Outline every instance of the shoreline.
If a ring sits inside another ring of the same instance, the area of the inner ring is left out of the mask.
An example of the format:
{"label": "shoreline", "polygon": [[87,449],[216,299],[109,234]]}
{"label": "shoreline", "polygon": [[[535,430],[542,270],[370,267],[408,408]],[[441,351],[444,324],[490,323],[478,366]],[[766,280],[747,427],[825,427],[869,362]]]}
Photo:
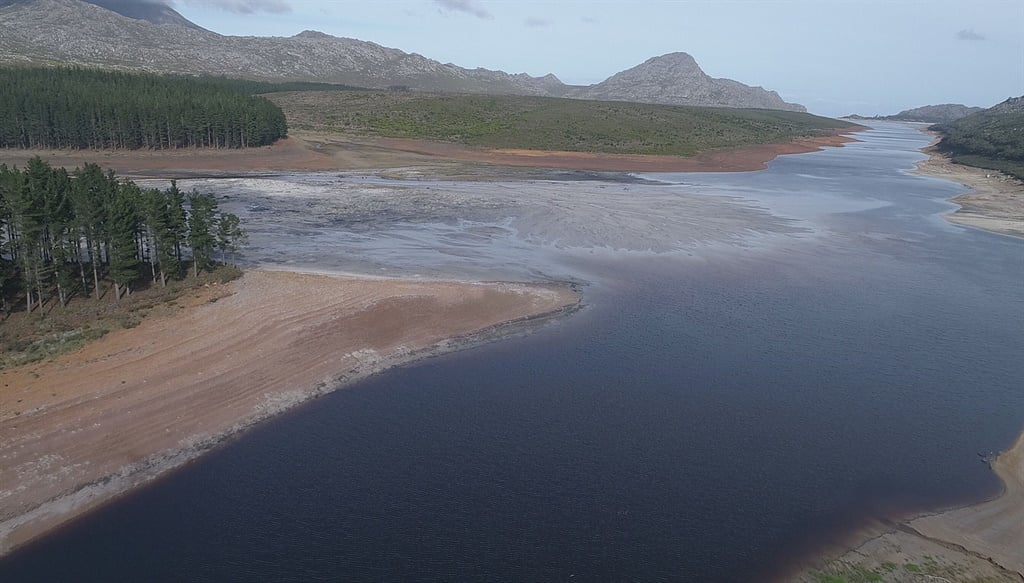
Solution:
{"label": "shoreline", "polygon": [[355,137],[336,134],[300,131],[272,145],[244,150],[201,150],[197,149],[110,151],[93,151],[0,149],[0,163],[22,167],[34,156],[40,156],[52,165],[72,169],[91,162],[130,178],[181,178],[234,177],[286,172],[365,170],[404,167],[440,167],[455,174],[468,171],[471,176],[476,173],[492,173],[495,167],[618,173],[647,172],[739,172],[760,170],[780,155],[807,153],[856,141],[855,133],[869,129],[863,125],[834,131],[829,135],[772,144],[755,145],[704,153],[691,157],[524,150],[489,150],[449,143],[396,138]]}
{"label": "shoreline", "polygon": [[[882,577],[878,581],[914,580],[913,574],[924,572],[925,576],[949,581],[944,574],[956,581],[987,577],[986,581],[1024,581],[1024,493],[1024,433],[1023,429],[1012,445],[996,457],[990,466],[1003,484],[1001,492],[991,499],[904,518],[893,524],[877,524],[854,533],[846,544],[821,552],[812,565],[804,565],[784,578],[787,582],[814,583],[820,581],[818,574],[842,576],[872,572]],[[1024,237],[1024,183],[996,172],[957,164],[934,149],[934,143],[921,151],[929,157],[916,164],[915,174],[958,182],[972,191],[949,200],[962,208],[942,216],[948,222],[1008,236]],[[911,571],[911,579],[901,578],[907,564],[935,572]]]}
{"label": "shoreline", "polygon": [[194,459],[227,439],[279,413],[393,367],[525,332],[581,308],[579,293],[569,285],[401,280],[253,269],[237,281],[200,290],[175,316],[147,318],[138,327],[116,331],[75,352],[41,363],[0,371],[0,458],[10,479],[0,483],[0,558],[122,494]]}
{"label": "shoreline", "polygon": [[948,157],[935,150],[934,144],[923,150],[928,158],[916,164],[915,174],[958,182],[972,191],[949,200],[961,207],[955,211],[944,215],[944,219],[953,224],[981,229],[999,234],[1024,238],[1024,181],[1017,180],[994,170],[987,170],[953,163]]}
{"label": "shoreline", "polygon": [[1011,446],[1000,454],[990,465],[1003,484],[1001,492],[987,500],[915,515],[892,523],[881,523],[862,529],[851,536],[852,543],[824,551],[812,563],[803,565],[782,580],[804,583],[819,583],[824,575],[839,577],[869,573],[879,575],[878,579],[863,579],[890,582],[915,581],[922,575],[934,580],[957,581],[1024,581],[1024,514],[1024,431]]}

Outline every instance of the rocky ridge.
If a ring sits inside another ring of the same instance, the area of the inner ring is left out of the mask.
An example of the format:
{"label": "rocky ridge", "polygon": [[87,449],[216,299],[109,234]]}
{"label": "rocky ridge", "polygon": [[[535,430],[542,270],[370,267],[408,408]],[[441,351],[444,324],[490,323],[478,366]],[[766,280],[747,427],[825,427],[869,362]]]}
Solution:
{"label": "rocky ridge", "polygon": [[225,76],[260,80],[325,82],[372,88],[402,86],[421,91],[529,95],[684,105],[779,109],[805,111],[802,106],[785,102],[774,92],[726,79],[714,79],[706,75],[688,54],[678,53],[657,57],[594,86],[584,87],[567,86],[552,74],[539,77],[481,69],[468,69],[365,41],[306,31],[291,37],[224,36],[197,26],[163,4],[125,0],[0,0],[0,64],[63,64],[164,73]]}
{"label": "rocky ridge", "polygon": [[1024,96],[1017,97],[1011,97],[1004,101],[986,110],[992,113],[1024,113]]}

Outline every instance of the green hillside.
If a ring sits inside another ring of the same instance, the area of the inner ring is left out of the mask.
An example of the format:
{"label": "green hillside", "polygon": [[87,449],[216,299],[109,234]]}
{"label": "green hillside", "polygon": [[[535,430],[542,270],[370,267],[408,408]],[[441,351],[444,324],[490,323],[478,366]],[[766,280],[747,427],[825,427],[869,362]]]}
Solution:
{"label": "green hillside", "polygon": [[977,167],[1001,171],[1024,180],[1024,98],[1015,98],[988,110],[973,114],[948,124],[932,126],[932,129],[939,131],[943,136],[938,145],[939,150],[950,154],[954,162]]}
{"label": "green hillside", "polygon": [[808,114],[782,111],[674,106],[519,96],[497,96],[403,92],[336,91],[332,92],[296,92],[265,95],[285,112],[290,127],[299,130],[329,131],[360,135],[437,140],[479,147],[690,156],[706,151],[746,145],[783,142],[800,137],[822,135],[854,124]]}

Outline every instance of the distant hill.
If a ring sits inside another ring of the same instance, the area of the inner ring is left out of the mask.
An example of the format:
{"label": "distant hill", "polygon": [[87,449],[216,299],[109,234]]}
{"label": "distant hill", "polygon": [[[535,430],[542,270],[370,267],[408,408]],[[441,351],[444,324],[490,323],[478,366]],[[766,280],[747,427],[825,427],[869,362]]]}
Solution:
{"label": "distant hill", "polygon": [[93,67],[166,73],[224,76],[267,81],[325,82],[372,88],[399,86],[421,91],[552,96],[691,105],[803,110],[800,106],[785,103],[773,92],[726,79],[712,79],[703,73],[690,56],[680,53],[658,57],[589,88],[566,85],[553,75],[535,77],[524,73],[512,74],[479,68],[469,69],[356,39],[340,38],[309,30],[291,37],[224,36],[201,28],[162,3],[145,0],[0,0],[0,64],[74,64]]}
{"label": "distant hill", "polygon": [[937,124],[950,122],[984,110],[980,107],[971,107],[960,104],[941,104],[937,105],[928,105],[916,108],[905,110],[893,115],[867,117],[855,114],[844,117],[848,119],[899,121]]}
{"label": "distant hill", "polygon": [[980,107],[971,107],[960,104],[942,104],[938,105],[929,105],[902,111],[894,115],[884,117],[884,119],[895,121],[903,121],[933,123],[947,123],[984,110]]}
{"label": "distant hill", "polygon": [[637,66],[621,72],[598,84],[570,91],[566,96],[584,99],[676,105],[716,105],[729,107],[771,109],[806,112],[804,106],[785,102],[777,93],[758,87],[751,87],[729,79],[716,79],[706,75],[690,54],[678,52],[652,58]]}
{"label": "distant hill", "polygon": [[943,135],[937,148],[950,154],[954,162],[1001,171],[1024,180],[1024,96],[1009,99],[997,105],[949,123],[935,125],[931,127]]}

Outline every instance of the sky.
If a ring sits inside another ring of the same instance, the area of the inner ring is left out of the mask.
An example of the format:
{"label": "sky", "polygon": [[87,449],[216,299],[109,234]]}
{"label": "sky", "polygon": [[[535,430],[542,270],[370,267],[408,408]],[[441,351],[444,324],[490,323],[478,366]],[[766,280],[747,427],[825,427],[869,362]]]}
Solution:
{"label": "sky", "polygon": [[210,30],[227,35],[290,36],[308,29],[368,41],[468,68],[481,67],[538,76],[552,73],[568,84],[593,84],[655,56],[678,51],[690,53],[706,73],[777,91],[785,100],[804,104],[811,112],[829,116],[890,114],[921,105],[951,103],[988,107],[1013,96],[1024,95],[1024,0],[165,0],[188,19]]}

